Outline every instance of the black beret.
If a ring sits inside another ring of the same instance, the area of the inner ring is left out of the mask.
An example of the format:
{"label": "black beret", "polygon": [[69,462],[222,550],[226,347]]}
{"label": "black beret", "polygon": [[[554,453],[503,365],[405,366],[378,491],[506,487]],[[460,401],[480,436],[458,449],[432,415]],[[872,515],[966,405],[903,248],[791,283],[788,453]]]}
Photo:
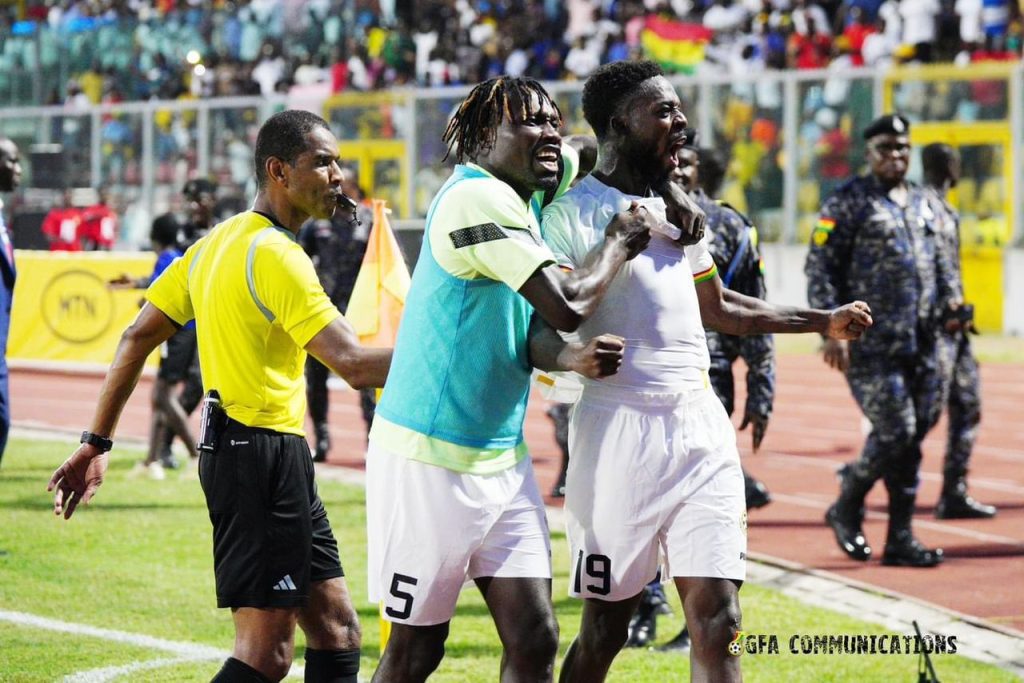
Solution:
{"label": "black beret", "polygon": [[897,114],[888,114],[880,117],[871,122],[863,132],[863,138],[866,140],[878,135],[909,135],[910,125],[909,120],[902,116]]}

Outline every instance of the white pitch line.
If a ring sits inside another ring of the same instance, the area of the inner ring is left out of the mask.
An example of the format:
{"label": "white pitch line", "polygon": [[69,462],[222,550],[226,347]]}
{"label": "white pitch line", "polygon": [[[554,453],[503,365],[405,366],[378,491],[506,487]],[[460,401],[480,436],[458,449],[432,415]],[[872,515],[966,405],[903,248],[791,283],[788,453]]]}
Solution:
{"label": "white pitch line", "polygon": [[151,636],[108,629],[43,617],[27,613],[0,610],[0,620],[31,627],[47,630],[94,637],[125,644],[159,650],[190,659],[223,659],[230,655],[228,651],[213,647],[186,642],[172,641]]}
{"label": "white pitch line", "polygon": [[163,658],[139,662],[135,662],[125,665],[109,667],[81,672],[66,676],[62,683],[107,683],[114,681],[123,676],[127,676],[136,672],[158,669],[185,663],[205,660],[206,658],[199,659],[191,658]]}
{"label": "white pitch line", "polygon": [[[43,617],[27,613],[0,610],[0,620],[23,626],[102,639],[134,646],[158,650],[177,656],[175,657],[131,662],[127,664],[79,672],[63,678],[65,683],[108,683],[133,672],[160,668],[184,663],[204,661],[221,661],[230,656],[231,652],[214,647],[194,643],[168,640],[151,636],[103,628]],[[301,665],[293,664],[288,676],[302,676],[304,670]]]}

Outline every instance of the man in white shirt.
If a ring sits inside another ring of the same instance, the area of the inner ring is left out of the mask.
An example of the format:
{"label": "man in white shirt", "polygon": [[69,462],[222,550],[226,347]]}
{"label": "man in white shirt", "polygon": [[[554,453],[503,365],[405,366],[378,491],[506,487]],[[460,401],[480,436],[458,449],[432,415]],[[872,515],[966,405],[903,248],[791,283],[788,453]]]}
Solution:
{"label": "man in white shirt", "polygon": [[654,62],[620,62],[602,66],[587,80],[583,97],[584,115],[596,133],[600,147],[598,168],[545,210],[542,231],[560,266],[569,269],[584,267],[587,251],[603,241],[605,229],[616,212],[637,202],[683,228],[677,238],[655,234],[646,251],[624,266],[594,313],[577,330],[583,340],[605,331],[626,338],[623,361],[618,374],[599,381],[585,380],[583,394],[572,415],[566,505],[573,562],[569,593],[586,599],[580,632],[566,656],[561,681],[602,681],[627,635],[627,628],[644,586],[656,576],[660,551],[677,586],[692,633],[691,672],[696,680],[740,681],[739,659],[728,652],[740,628],[738,589],[744,579],[746,553],[744,488],[733,428],[707,380],[709,360],[703,325],[731,334],[813,331],[839,338],[856,338],[872,322],[866,305],[859,301],[831,311],[779,307],[723,289],[703,235],[703,224],[691,226],[692,200],[668,179],[685,139],[686,120],[677,94]]}

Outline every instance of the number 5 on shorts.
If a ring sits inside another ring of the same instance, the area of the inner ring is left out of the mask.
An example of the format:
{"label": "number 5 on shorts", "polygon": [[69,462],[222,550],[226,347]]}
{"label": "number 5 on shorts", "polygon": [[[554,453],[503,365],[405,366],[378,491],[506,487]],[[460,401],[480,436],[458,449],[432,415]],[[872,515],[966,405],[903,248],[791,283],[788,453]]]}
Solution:
{"label": "number 5 on shorts", "polygon": [[581,593],[582,573],[584,566],[588,577],[600,581],[599,585],[587,584],[587,590],[598,595],[606,595],[610,592],[611,576],[610,566],[611,562],[610,558],[604,555],[596,554],[587,555],[584,562],[584,552],[580,550],[577,558],[574,582],[574,593]]}
{"label": "number 5 on shorts", "polygon": [[389,606],[385,608],[385,613],[389,616],[396,619],[406,619],[410,616],[414,597],[413,595],[400,589],[400,584],[404,583],[414,586],[418,584],[418,580],[415,578],[396,573],[393,576],[390,588],[390,594],[397,599],[403,601],[403,606],[399,611]]}

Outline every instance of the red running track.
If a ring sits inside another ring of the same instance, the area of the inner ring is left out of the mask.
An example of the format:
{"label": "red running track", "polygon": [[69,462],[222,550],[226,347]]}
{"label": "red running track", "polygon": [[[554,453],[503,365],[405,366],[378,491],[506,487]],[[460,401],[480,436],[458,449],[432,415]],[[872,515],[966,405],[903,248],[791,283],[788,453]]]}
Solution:
{"label": "red running track", "polygon": [[[982,366],[984,420],[972,463],[970,490],[977,498],[1000,508],[996,519],[980,521],[938,521],[931,514],[938,494],[945,432],[944,420],[927,439],[915,528],[924,543],[945,548],[947,561],[937,569],[886,568],[876,560],[863,564],[849,560],[840,552],[822,516],[837,493],[834,470],[857,455],[863,442],[859,414],[842,376],[826,367],[817,356],[783,356],[779,358],[777,405],[760,454],[750,455],[749,434],[740,432],[740,448],[747,470],[766,482],[776,502],[751,514],[749,524],[750,550],[922,599],[1024,634],[1024,562],[1024,423],[1019,418],[1020,387],[1024,384],[1024,366],[1004,364]],[[96,376],[14,370],[11,375],[12,411],[15,424],[76,431],[87,428],[100,381]],[[355,392],[331,391],[330,421],[333,444],[329,464],[363,468],[365,433]],[[561,460],[541,398],[533,397],[525,429],[542,492],[549,491]],[[149,382],[144,379],[125,411],[118,434],[142,439],[147,434]],[[870,496],[866,533],[879,554],[885,535],[885,495],[879,484]]]}

